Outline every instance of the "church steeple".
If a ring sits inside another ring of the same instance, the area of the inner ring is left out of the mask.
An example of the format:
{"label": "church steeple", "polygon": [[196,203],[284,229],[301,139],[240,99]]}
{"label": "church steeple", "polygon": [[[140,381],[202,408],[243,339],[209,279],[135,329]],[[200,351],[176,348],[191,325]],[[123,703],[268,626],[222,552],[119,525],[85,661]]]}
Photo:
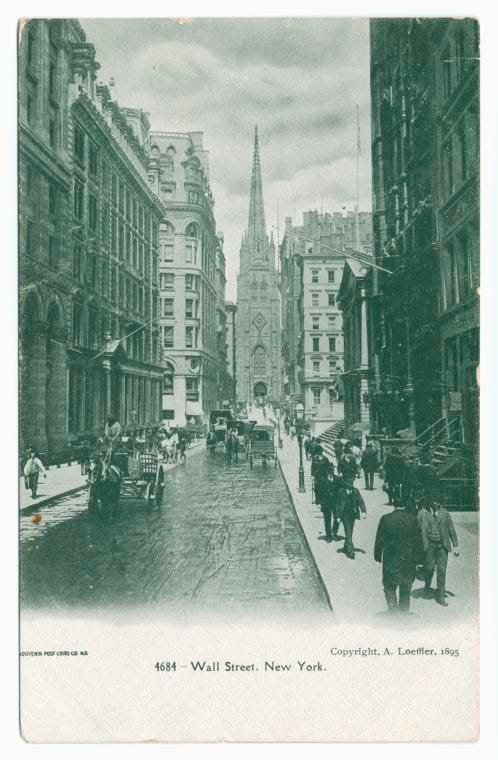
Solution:
{"label": "church steeple", "polygon": [[253,159],[248,226],[248,244],[252,259],[265,259],[268,242],[266,232],[262,184],[258,132],[258,128],[255,124],[254,152]]}

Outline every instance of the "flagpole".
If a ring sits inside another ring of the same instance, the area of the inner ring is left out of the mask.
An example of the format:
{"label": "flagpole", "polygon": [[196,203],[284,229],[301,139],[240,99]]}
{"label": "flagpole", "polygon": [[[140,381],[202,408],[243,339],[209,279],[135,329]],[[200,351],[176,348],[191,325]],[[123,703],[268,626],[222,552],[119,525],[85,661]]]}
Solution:
{"label": "flagpole", "polygon": [[359,111],[358,103],[356,106],[356,128],[357,133],[356,150],[356,221],[356,245],[358,250],[361,250],[359,219],[359,157],[361,148],[360,145],[360,134]]}

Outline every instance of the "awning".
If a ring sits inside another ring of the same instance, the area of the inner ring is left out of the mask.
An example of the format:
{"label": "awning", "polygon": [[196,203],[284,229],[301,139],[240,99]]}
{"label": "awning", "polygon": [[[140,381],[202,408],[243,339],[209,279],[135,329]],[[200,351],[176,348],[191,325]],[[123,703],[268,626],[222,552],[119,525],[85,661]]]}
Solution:
{"label": "awning", "polygon": [[187,416],[203,417],[204,416],[202,408],[200,402],[186,401],[186,405],[185,412]]}
{"label": "awning", "polygon": [[175,411],[175,399],[173,394],[169,395],[163,394],[162,399],[162,409],[165,410],[171,411],[171,410]]}

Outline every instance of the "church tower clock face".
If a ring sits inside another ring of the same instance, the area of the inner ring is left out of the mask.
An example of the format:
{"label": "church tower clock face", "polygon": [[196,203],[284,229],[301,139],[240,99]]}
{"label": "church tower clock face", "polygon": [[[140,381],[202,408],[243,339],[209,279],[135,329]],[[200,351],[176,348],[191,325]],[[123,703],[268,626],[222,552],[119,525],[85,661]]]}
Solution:
{"label": "church tower clock face", "polygon": [[236,327],[236,347],[237,395],[240,402],[251,403],[257,400],[262,403],[278,402],[281,396],[280,347],[280,296],[278,286],[278,274],[275,266],[276,254],[273,236],[268,237],[266,230],[259,139],[257,126],[255,132],[247,230],[243,234],[240,252],[240,269],[238,281]]}

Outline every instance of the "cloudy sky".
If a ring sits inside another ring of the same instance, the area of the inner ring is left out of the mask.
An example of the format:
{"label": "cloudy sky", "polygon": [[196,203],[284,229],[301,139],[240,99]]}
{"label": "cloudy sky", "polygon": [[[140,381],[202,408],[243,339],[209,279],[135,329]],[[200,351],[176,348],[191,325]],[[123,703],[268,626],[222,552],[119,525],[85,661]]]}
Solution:
{"label": "cloudy sky", "polygon": [[227,298],[235,299],[240,240],[247,223],[254,126],[259,126],[267,228],[277,224],[277,207],[282,228],[284,216],[292,216],[295,222],[301,223],[303,211],[314,208],[332,211],[354,208],[356,189],[356,103],[359,107],[361,144],[360,171],[360,209],[371,209],[368,21],[364,19],[309,19],[196,19],[184,22],[166,19],[81,20],[89,40],[95,45],[101,66],[100,77],[104,82],[114,76],[119,104],[141,108],[150,114],[152,129],[168,131],[204,131],[204,147],[210,151],[210,181],[215,200],[216,227],[224,233],[227,264]]}

